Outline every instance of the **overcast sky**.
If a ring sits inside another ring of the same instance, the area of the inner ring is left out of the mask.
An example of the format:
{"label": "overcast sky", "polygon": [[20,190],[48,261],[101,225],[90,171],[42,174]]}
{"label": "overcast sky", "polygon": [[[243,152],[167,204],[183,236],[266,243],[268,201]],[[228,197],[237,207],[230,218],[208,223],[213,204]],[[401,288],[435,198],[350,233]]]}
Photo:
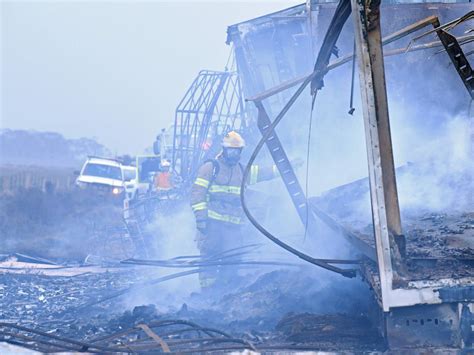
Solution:
{"label": "overcast sky", "polygon": [[213,2],[191,1],[48,1],[1,1],[1,128],[30,129],[59,132],[69,138],[94,137],[117,153],[141,153],[145,147],[150,146],[157,132],[172,123],[176,106],[186,89],[201,69],[223,70],[231,48],[225,44],[227,26],[291,6],[305,1],[274,1],[270,0],[250,1],[222,0]]}

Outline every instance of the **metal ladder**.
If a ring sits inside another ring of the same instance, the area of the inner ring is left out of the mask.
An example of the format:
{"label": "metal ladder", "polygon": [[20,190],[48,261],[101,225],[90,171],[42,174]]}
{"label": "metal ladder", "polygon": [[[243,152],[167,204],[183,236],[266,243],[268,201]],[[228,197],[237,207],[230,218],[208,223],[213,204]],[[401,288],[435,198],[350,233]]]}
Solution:
{"label": "metal ladder", "polygon": [[[274,130],[265,143],[267,146],[274,162],[279,172],[300,219],[305,226],[314,226],[314,215],[308,209],[306,197],[283,147],[275,131]],[[262,135],[266,135],[271,125],[270,119],[261,101],[255,101],[255,104],[258,110],[258,120],[257,124]]]}
{"label": "metal ladder", "polygon": [[127,214],[123,216],[123,220],[126,230],[134,244],[136,251],[139,255],[137,256],[147,258],[149,257],[147,245],[145,240],[140,221],[138,220],[136,215],[136,211],[129,208]]}
{"label": "metal ladder", "polygon": [[437,30],[437,34],[459,75],[467,89],[470,96],[474,101],[474,73],[459,43],[455,37],[449,33],[443,30]]}

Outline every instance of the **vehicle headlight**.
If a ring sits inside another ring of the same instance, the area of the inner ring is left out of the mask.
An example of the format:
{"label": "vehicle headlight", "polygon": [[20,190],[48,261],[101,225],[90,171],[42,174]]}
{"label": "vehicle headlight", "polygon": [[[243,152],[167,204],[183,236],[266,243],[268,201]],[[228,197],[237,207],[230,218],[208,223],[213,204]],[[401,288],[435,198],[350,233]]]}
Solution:
{"label": "vehicle headlight", "polygon": [[121,193],[123,189],[118,187],[114,187],[112,190],[112,193],[115,195],[117,195]]}
{"label": "vehicle headlight", "polygon": [[88,184],[84,182],[80,181],[76,181],[76,185],[80,188],[84,188],[87,187]]}

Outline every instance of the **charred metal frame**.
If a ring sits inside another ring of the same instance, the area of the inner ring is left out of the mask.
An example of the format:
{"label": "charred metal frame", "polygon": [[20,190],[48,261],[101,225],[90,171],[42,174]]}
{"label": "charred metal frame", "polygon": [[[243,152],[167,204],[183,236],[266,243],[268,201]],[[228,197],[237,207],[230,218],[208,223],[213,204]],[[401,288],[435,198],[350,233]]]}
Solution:
{"label": "charred metal frame", "polygon": [[[411,282],[411,287],[403,288],[396,288],[394,283],[400,276],[397,272],[403,272],[401,255],[403,255],[404,241],[402,234],[395,175],[385,83],[384,64],[380,31],[380,1],[351,0],[353,8],[353,13],[362,98],[369,169],[369,176],[378,266],[379,270],[381,300],[383,311],[387,312],[396,307],[404,307],[419,304],[438,304],[444,302],[441,290],[445,287],[456,287],[456,281],[459,285],[470,284],[473,280],[439,280],[435,282]],[[465,301],[472,301],[473,296],[460,289],[453,292],[453,300],[458,302]],[[455,59],[465,66],[456,69],[472,77],[472,70],[459,54]],[[446,39],[444,30],[436,31],[447,51],[456,46],[445,44]],[[435,28],[440,27],[437,19],[432,23]],[[462,49],[458,48],[453,50],[462,55]]]}
{"label": "charred metal frame", "polygon": [[467,90],[473,101],[474,99],[474,72],[461,47],[456,37],[452,35],[443,29],[436,30],[436,32],[457,71]]}
{"label": "charred metal frame", "polygon": [[[395,41],[421,29],[429,25],[435,26],[439,22],[437,16],[430,16],[404,28],[383,38],[382,43],[385,46]],[[277,86],[245,99],[248,101],[261,101],[272,96],[297,85],[301,83],[306,79],[315,74],[313,73],[309,73],[305,75],[285,82]],[[411,46],[407,48],[402,48],[391,50],[384,52],[384,56],[397,55],[412,51],[421,50],[442,46],[441,42],[438,41],[416,46]],[[355,57],[353,53],[335,60],[328,65],[327,70],[331,70],[349,62]],[[470,35],[459,38],[460,42],[474,39],[474,35]]]}
{"label": "charred metal frame", "polygon": [[224,72],[203,70],[197,76],[178,105],[176,110],[174,126],[172,168],[176,171],[186,184],[193,179],[202,160],[207,158],[206,153],[212,147],[212,142],[207,141],[232,129],[242,129],[245,125],[245,112],[240,80],[236,72],[222,71]]}
{"label": "charred metal frame", "polygon": [[[380,24],[380,0],[350,0],[356,39],[356,51],[358,60],[368,161],[372,211],[376,249],[371,248],[368,244],[361,251],[378,263],[366,262],[361,263],[361,273],[372,287],[379,307],[373,307],[381,313],[381,329],[393,347],[446,346],[452,348],[472,348],[474,335],[474,277],[450,277],[433,280],[412,280],[404,266],[405,240],[402,230],[393,157],[386,89],[385,84],[384,56],[437,47],[444,47],[469,92],[473,98],[473,86],[472,70],[463,53],[460,45],[471,42],[474,36],[453,37],[446,31],[472,16],[472,12],[441,27],[437,16],[431,16],[392,34],[382,40]],[[271,127],[262,133],[263,138],[257,150],[273,135],[275,127],[310,81],[313,94],[320,88],[319,84],[325,72],[350,61],[355,54],[350,54],[322,67],[317,65],[312,73],[298,77],[256,94],[252,92],[246,101],[253,101],[259,112],[259,118],[264,117]],[[428,25],[435,27],[430,33],[437,33],[441,41],[382,51],[382,46],[423,28]],[[274,120],[270,120],[263,104],[264,100],[296,85],[300,86]],[[339,230],[351,243],[358,238],[322,212],[312,203],[310,207],[315,215],[335,230]],[[286,184],[291,197],[292,192]]]}
{"label": "charred metal frame", "polygon": [[[420,304],[439,304],[443,302],[438,289],[449,287],[457,287],[474,282],[469,278],[455,280],[421,281],[409,281],[406,288],[396,288],[394,285],[403,274],[404,239],[401,227],[393,159],[383,65],[383,56],[400,54],[411,51],[443,46],[443,43],[438,41],[411,47],[390,50],[383,54],[381,47],[429,25],[435,28],[439,27],[439,21],[436,16],[432,16],[404,28],[382,39],[380,37],[380,28],[378,17],[380,3],[352,0],[354,8],[353,14],[357,37],[357,48],[359,61],[366,131],[367,150],[369,163],[369,177],[371,185],[372,206],[376,239],[376,255],[380,271],[368,281],[373,285],[380,284],[378,300],[384,312],[397,307],[405,307]],[[315,77],[316,73],[314,72],[306,76],[294,79],[246,99],[255,103],[261,112],[265,110],[261,102],[267,98]],[[354,56],[351,54],[329,63],[326,70],[330,70],[350,61]],[[327,222],[329,217],[311,206],[313,212]],[[328,223],[342,232],[347,238],[350,233],[334,223]],[[459,44],[472,40],[473,36],[469,35],[459,38]],[[365,254],[372,259],[375,255],[369,251]],[[370,21],[367,21],[367,12],[371,12]],[[364,276],[370,278],[370,272]],[[459,300],[465,299],[459,294]]]}
{"label": "charred metal frame", "polygon": [[[382,40],[380,24],[380,0],[351,0],[355,32],[357,57],[359,62],[359,70],[368,161],[372,211],[375,239],[375,255],[365,247],[365,253],[369,258],[376,259],[378,268],[374,269],[368,264],[361,264],[361,272],[373,289],[381,314],[380,330],[387,337],[390,347],[422,347],[428,344],[458,348],[472,348],[474,335],[471,328],[474,321],[474,279],[470,277],[415,281],[410,281],[405,272],[404,258],[405,248],[405,239],[402,232],[392,148],[385,79],[383,46],[431,24],[442,41],[388,51],[385,55],[398,54],[411,50],[418,50],[440,46],[444,46],[469,91],[473,72],[461,50],[452,39],[443,34],[437,17],[432,16],[396,32]],[[319,74],[316,70],[309,75],[286,82],[248,99],[256,104],[259,111],[259,118],[263,116],[271,123],[261,101],[267,98],[302,82],[301,86],[274,121],[278,121],[286,112],[309,81],[313,81],[313,90],[318,88]],[[330,218],[318,212],[312,204],[312,211],[331,227],[339,231],[348,239],[352,241],[356,238]],[[327,65],[326,71],[350,61],[354,55],[350,55]],[[473,36],[466,36],[461,40],[470,41]],[[269,132],[265,131],[264,138],[269,137]]]}
{"label": "charred metal frame", "polygon": [[[379,297],[385,321],[384,330],[391,348],[405,347],[436,346],[463,348],[472,347],[473,293],[472,279],[448,280],[438,280],[430,283],[421,281],[408,283],[408,287],[395,287],[399,278],[403,279],[403,258],[405,241],[402,233],[392,146],[385,79],[384,58],[382,47],[380,19],[380,0],[351,0],[359,71],[368,161],[372,211],[378,267]],[[438,29],[437,33],[472,97],[472,71],[455,37],[442,30]],[[431,23],[435,28],[439,28],[439,23],[437,19]]]}
{"label": "charred metal frame", "polygon": [[392,262],[400,266],[405,242],[402,232],[393,156],[383,58],[380,21],[380,1],[351,0],[356,47],[358,61],[367,152],[373,223],[381,289],[384,311],[389,311],[385,301],[389,299],[395,272]]}
{"label": "charred metal frame", "polygon": [[[309,207],[303,190],[287,157],[283,147],[275,131],[273,131],[267,140],[266,144],[275,163],[280,173],[292,201],[303,224],[311,226],[315,226],[315,219],[313,214],[308,212]],[[253,101],[258,111],[258,119],[257,124],[263,136],[267,134],[271,121],[262,101],[280,92],[290,88],[302,82],[308,82],[315,79],[317,73],[314,72],[304,77],[292,80],[252,97],[246,99],[246,101]],[[383,39],[382,44],[389,44],[428,25],[438,23],[438,19],[434,16],[430,16],[398,31],[390,35]],[[395,224],[393,230],[398,237],[397,250],[400,248],[404,255],[404,238],[401,232],[401,226],[398,208],[398,198],[396,195],[396,184],[395,191],[392,191],[391,201],[394,201],[394,211],[390,210],[396,217],[398,213],[398,222],[394,222]],[[350,54],[327,65],[326,72],[348,62],[354,58],[354,54]],[[318,216],[327,222],[329,216],[322,216],[323,212],[319,211]],[[367,252],[369,258],[374,258],[373,253]],[[328,224],[334,227],[334,223]],[[313,212],[315,207],[311,206]],[[388,117],[388,110],[386,107],[387,115]],[[392,168],[393,166],[393,156],[392,158]],[[389,131],[387,136],[390,138]],[[346,236],[351,233],[345,233]]]}

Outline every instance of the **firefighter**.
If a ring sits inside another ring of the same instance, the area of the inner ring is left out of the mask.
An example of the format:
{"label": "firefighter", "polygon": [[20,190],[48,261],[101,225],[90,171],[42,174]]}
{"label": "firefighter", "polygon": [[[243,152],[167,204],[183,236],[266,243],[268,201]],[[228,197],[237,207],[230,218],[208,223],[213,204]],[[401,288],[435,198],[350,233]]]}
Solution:
{"label": "firefighter", "polygon": [[161,191],[168,191],[172,189],[173,187],[172,181],[172,177],[170,172],[170,168],[171,164],[168,160],[162,160],[160,166],[160,171],[156,174],[154,179],[154,183],[156,190]]}
{"label": "firefighter", "polygon": [[[222,150],[214,160],[207,161],[200,167],[191,192],[191,206],[194,212],[198,231],[197,238],[198,247],[202,256],[206,258],[236,247],[242,244],[241,228],[243,223],[243,212],[240,201],[240,194],[244,168],[240,162],[241,153],[246,144],[244,140],[236,131],[231,131],[222,139]],[[200,283],[202,288],[213,286],[225,286],[233,275],[223,274],[236,268],[206,268],[200,275]],[[251,168],[248,184],[253,184],[257,182],[274,178],[277,174],[275,166],[271,168],[261,168],[254,164]],[[218,281],[218,285],[214,284]]]}

